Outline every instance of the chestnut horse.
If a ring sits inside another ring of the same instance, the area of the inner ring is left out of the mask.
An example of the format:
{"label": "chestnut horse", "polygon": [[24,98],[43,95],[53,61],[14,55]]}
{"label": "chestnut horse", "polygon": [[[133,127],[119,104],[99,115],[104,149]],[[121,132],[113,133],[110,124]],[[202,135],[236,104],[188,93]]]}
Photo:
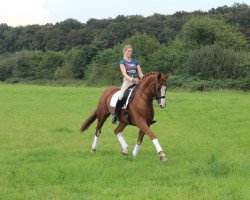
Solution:
{"label": "chestnut horse", "polygon": [[[135,158],[137,155],[145,134],[149,136],[155,146],[157,152],[161,161],[167,161],[167,158],[162,149],[155,134],[151,131],[149,127],[153,122],[154,114],[153,103],[153,99],[156,99],[160,108],[164,108],[166,104],[166,90],[167,80],[170,74],[171,73],[167,73],[163,74],[155,72],[150,72],[141,79],[133,98],[126,109],[122,109],[118,117],[119,123],[114,132],[116,135],[122,147],[122,153],[128,156],[128,146],[122,135],[123,129],[128,125],[138,126],[139,130],[138,139],[133,151],[133,157]],[[105,90],[100,98],[97,108],[93,113],[83,124],[80,129],[81,132],[84,132],[96,119],[98,120],[93,144],[92,149],[93,153],[97,148],[98,138],[100,135],[102,127],[106,120],[114,111],[114,107],[110,107],[110,103],[112,96],[120,89],[117,87],[110,87]],[[129,119],[125,116],[129,114]]]}

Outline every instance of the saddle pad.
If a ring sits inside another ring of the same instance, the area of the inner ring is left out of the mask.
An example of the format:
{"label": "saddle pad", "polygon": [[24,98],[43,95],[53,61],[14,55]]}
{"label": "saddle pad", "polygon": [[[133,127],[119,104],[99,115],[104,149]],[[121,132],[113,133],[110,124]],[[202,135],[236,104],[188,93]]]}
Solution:
{"label": "saddle pad", "polygon": [[120,90],[115,93],[114,94],[111,99],[110,104],[111,107],[116,107],[116,104],[118,100],[118,95],[119,97]]}
{"label": "saddle pad", "polygon": [[[116,104],[118,100],[118,95],[119,97],[120,90],[115,93],[114,94],[111,99],[110,104],[111,107],[116,107]],[[129,91],[128,96],[126,99],[126,103],[122,106],[122,109],[126,109],[129,103],[129,100],[133,91],[134,87],[130,88],[127,90]]]}

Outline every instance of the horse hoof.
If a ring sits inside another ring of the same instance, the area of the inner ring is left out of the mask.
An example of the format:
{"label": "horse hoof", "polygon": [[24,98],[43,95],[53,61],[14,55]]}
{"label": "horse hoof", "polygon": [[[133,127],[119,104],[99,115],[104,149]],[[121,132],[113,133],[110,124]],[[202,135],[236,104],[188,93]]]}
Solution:
{"label": "horse hoof", "polygon": [[91,149],[91,152],[94,153],[96,152],[96,149]]}
{"label": "horse hoof", "polygon": [[128,156],[128,148],[122,150],[122,154],[125,156]]}
{"label": "horse hoof", "polygon": [[164,156],[160,156],[159,158],[161,162],[166,162],[168,159],[165,155]]}

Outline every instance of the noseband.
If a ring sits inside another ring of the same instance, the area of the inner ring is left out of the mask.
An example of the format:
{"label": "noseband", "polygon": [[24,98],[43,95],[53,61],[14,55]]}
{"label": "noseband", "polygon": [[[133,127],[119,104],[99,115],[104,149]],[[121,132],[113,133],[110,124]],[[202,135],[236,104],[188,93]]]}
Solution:
{"label": "noseband", "polygon": [[[153,94],[154,94],[153,99],[157,100],[161,99],[166,98],[165,94],[164,96],[157,96],[156,82],[154,83]],[[164,85],[165,84],[161,85],[164,86]]]}
{"label": "noseband", "polygon": [[166,98],[166,96],[161,96],[157,97],[159,96],[154,96],[154,99],[157,100],[164,98]]}

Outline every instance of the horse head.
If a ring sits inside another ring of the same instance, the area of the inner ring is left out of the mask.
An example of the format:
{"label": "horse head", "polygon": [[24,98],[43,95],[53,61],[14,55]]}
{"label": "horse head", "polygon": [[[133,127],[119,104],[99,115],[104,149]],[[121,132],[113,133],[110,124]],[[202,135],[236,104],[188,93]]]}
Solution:
{"label": "horse head", "polygon": [[148,98],[149,101],[156,99],[160,108],[164,108],[166,105],[166,94],[167,84],[167,80],[170,75],[170,73],[165,73],[151,72],[147,74],[141,79],[140,84],[139,90],[141,94],[144,99]]}
{"label": "horse head", "polygon": [[170,75],[170,73],[166,73],[162,74],[160,72],[157,76],[153,89],[154,98],[157,100],[158,105],[160,108],[164,108],[166,105],[166,96],[167,84],[167,80]]}

